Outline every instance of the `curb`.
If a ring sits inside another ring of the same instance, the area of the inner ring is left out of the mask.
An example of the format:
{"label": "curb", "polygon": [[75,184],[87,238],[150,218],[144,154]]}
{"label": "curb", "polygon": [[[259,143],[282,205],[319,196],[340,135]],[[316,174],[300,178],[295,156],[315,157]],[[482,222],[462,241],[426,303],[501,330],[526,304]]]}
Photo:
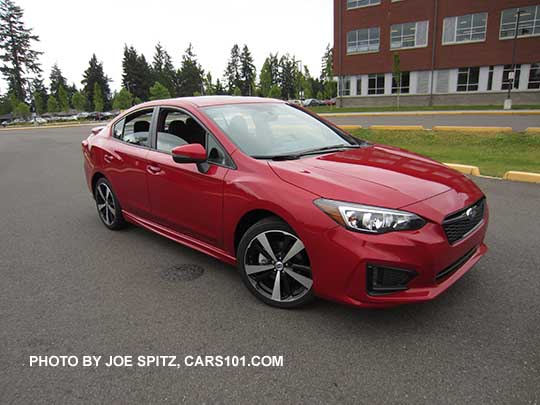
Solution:
{"label": "curb", "polygon": [[75,124],[57,125],[32,126],[16,127],[12,127],[0,128],[0,131],[27,130],[45,129],[66,128],[77,127],[92,126],[96,126],[96,124],[98,124],[103,123],[107,121],[98,122],[100,121],[96,122],[92,122]]}
{"label": "curb", "polygon": [[338,125],[339,128],[346,131],[350,131],[362,129],[362,126],[360,125]]}
{"label": "curb", "polygon": [[371,130],[383,130],[398,131],[402,130],[407,131],[407,130],[414,131],[422,131],[426,129],[421,125],[372,125],[368,128]]}
{"label": "curb", "polygon": [[445,165],[461,173],[476,176],[481,176],[479,167],[475,166],[459,164],[446,163],[442,163]]}
{"label": "curb", "polygon": [[530,127],[528,128],[527,128],[525,132],[527,133],[531,133],[535,134],[536,133],[540,133],[540,127]]}
{"label": "curb", "polygon": [[523,182],[534,183],[540,183],[540,174],[536,173],[525,172],[515,171],[507,171],[503,177],[503,179],[507,180]]}
{"label": "curb", "polygon": [[480,127],[464,126],[435,126],[431,129],[434,131],[444,131],[448,132],[452,131],[467,132],[475,132],[490,133],[513,132],[513,129],[510,127],[484,127],[478,126]]}
{"label": "curb", "polygon": [[468,111],[414,111],[406,112],[408,111],[400,112],[351,112],[349,113],[345,112],[341,113],[337,112],[331,113],[319,113],[318,115],[326,117],[351,117],[366,116],[370,117],[385,116],[417,116],[450,115],[483,115],[487,116],[516,115],[540,115],[540,110],[527,110],[505,111],[487,111],[477,110],[479,111],[470,110]]}

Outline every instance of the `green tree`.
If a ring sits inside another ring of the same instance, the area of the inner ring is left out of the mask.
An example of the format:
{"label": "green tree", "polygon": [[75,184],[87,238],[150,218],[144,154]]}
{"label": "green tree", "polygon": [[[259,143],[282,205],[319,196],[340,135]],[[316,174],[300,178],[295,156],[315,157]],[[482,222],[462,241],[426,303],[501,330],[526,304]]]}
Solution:
{"label": "green tree", "polygon": [[124,110],[130,108],[133,104],[133,96],[127,89],[123,88],[116,95],[113,100],[113,109],[116,110]]}
{"label": "green tree", "polygon": [[158,82],[164,85],[172,96],[176,94],[176,72],[174,68],[170,54],[164,49],[159,42],[156,46],[152,66],[153,83]]}
{"label": "green tree", "polygon": [[324,83],[325,82],[332,79],[333,75],[333,50],[330,46],[329,43],[326,48],[325,52],[322,58],[321,73],[321,79]]}
{"label": "green tree", "polygon": [[105,102],[103,96],[100,85],[96,82],[94,85],[93,99],[93,103],[94,109],[97,112],[102,112],[104,109]]}
{"label": "green tree", "polygon": [[49,77],[50,83],[50,92],[56,99],[60,101],[60,88],[63,87],[65,91],[67,87],[67,79],[63,75],[60,69],[56,63],[51,67],[51,72]]}
{"label": "green tree", "polygon": [[240,87],[242,95],[249,96],[253,94],[255,86],[256,74],[256,70],[252,56],[247,45],[244,45],[242,52],[240,56]]}
{"label": "green tree", "polygon": [[0,115],[11,113],[13,109],[11,103],[11,102],[7,94],[3,94],[5,95],[0,95]]}
{"label": "green tree", "polygon": [[140,98],[136,97],[135,96],[133,103],[135,105],[141,104],[143,102]]}
{"label": "green tree", "polygon": [[236,96],[242,96],[242,92],[240,88],[237,87],[233,89],[233,95]]}
{"label": "green tree", "polygon": [[214,94],[219,95],[226,95],[227,93],[221,82],[219,78],[216,81],[214,92]]}
{"label": "green tree", "polygon": [[[83,82],[82,80],[84,94],[91,103],[90,108],[95,111],[99,111],[95,104],[95,100],[101,100],[102,104],[100,109],[102,110],[110,105],[110,97],[111,95],[109,85],[110,80],[105,74],[103,70],[103,64],[97,60],[96,54],[93,54],[89,62],[89,66],[83,74]],[[96,84],[100,91],[100,96],[96,99],[94,96],[94,92],[96,88]]]}
{"label": "green tree", "polygon": [[40,75],[32,81],[32,100],[34,104],[35,111],[39,116],[47,111],[47,91]]}
{"label": "green tree", "polygon": [[274,84],[270,89],[268,93],[267,97],[271,98],[280,99],[281,97],[281,88],[276,84]]}
{"label": "green tree", "polygon": [[10,91],[18,101],[22,102],[26,100],[30,74],[41,74],[41,68],[38,60],[41,53],[31,48],[34,42],[39,42],[39,36],[32,34],[32,30],[25,27],[23,20],[23,10],[17,6],[10,0],[0,0],[0,60],[2,63],[0,66],[0,71],[6,80]]}
{"label": "green tree", "polygon": [[171,96],[169,92],[165,86],[158,82],[155,82],[153,86],[150,89],[150,100],[158,100],[171,98]]}
{"label": "green tree", "polygon": [[224,75],[228,93],[233,94],[234,90],[241,87],[240,82],[240,71],[241,67],[240,60],[240,48],[236,43],[231,50],[231,54]]}
{"label": "green tree", "polygon": [[88,101],[84,95],[83,93],[77,91],[73,96],[72,99],[73,107],[78,111],[85,111],[87,107]]}
{"label": "green tree", "polygon": [[266,58],[261,70],[260,77],[259,88],[262,96],[267,97],[269,96],[270,89],[275,85],[279,85],[279,62],[278,55],[273,55],[271,54]]}
{"label": "green tree", "polygon": [[143,100],[148,100],[149,96],[149,90],[152,84],[152,71],[143,54],[139,55],[133,45],[128,48],[125,44],[124,51],[124,57],[122,63],[123,70],[122,79],[122,85],[135,96],[140,98]]}
{"label": "green tree", "polygon": [[393,80],[393,85],[394,87],[394,84],[397,89],[397,96],[396,101],[398,111],[400,108],[400,98],[402,82],[402,75],[400,63],[400,57],[398,53],[394,53],[393,56],[393,66],[392,70]]}
{"label": "green tree", "polygon": [[47,111],[50,113],[54,113],[59,112],[59,107],[58,103],[56,99],[53,95],[50,95],[47,102]]}
{"label": "green tree", "polygon": [[203,78],[204,76],[204,71],[198,62],[191,43],[190,43],[182,57],[181,67],[177,74],[178,96],[191,96],[198,91],[199,93],[203,90],[204,82]]}
{"label": "green tree", "polygon": [[298,69],[297,62],[294,56],[290,57],[288,54],[281,57],[280,62],[280,81],[282,94],[282,98],[286,100],[296,98],[298,89]]}
{"label": "green tree", "polygon": [[65,87],[61,84],[58,89],[58,94],[57,98],[59,105],[60,111],[67,112],[70,108],[68,94]]}
{"label": "green tree", "polygon": [[28,120],[31,116],[30,112],[30,108],[27,104],[22,102],[18,102],[15,107],[13,111],[13,115],[17,118],[22,118],[20,119]]}

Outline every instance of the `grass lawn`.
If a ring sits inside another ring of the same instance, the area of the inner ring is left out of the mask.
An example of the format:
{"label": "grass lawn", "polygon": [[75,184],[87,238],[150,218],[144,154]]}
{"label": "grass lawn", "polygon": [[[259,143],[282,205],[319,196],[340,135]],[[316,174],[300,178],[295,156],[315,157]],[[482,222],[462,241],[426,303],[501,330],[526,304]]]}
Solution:
{"label": "grass lawn", "polygon": [[[478,111],[487,110],[503,110],[503,105],[474,105],[472,106],[437,106],[429,107],[425,106],[413,107],[402,107],[398,110],[395,106],[383,107],[352,107],[340,108],[333,106],[310,107],[311,110],[317,113],[335,113],[358,112],[391,112],[398,111],[402,112],[411,111],[445,111],[468,110]],[[540,109],[540,105],[514,105],[513,110],[536,109]]]}
{"label": "grass lawn", "polygon": [[502,177],[506,171],[514,170],[540,173],[540,134],[511,133],[489,134],[477,134],[454,132],[416,131],[385,131],[357,130],[350,133],[371,142],[386,144],[400,147],[429,157],[441,162],[466,164],[478,166],[483,175]]}

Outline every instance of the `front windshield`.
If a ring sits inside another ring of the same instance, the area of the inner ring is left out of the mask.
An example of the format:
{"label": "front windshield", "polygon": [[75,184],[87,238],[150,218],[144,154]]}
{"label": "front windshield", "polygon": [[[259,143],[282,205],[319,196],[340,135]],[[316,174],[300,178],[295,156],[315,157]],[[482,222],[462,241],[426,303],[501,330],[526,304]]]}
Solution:
{"label": "front windshield", "polygon": [[270,103],[261,103],[259,104],[239,104],[210,107],[205,108],[206,115],[215,122],[226,135],[245,153],[253,157],[262,158],[296,154],[309,150],[332,147],[349,146],[359,144],[351,137],[341,136],[335,131],[305,112],[286,104]]}

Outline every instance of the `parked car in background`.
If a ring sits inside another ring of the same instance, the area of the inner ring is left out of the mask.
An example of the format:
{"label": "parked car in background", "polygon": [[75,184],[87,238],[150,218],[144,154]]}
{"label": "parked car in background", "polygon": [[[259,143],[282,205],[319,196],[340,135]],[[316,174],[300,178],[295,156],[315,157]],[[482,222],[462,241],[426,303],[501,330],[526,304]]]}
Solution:
{"label": "parked car in background", "polygon": [[311,98],[303,101],[302,105],[305,107],[309,107],[320,106],[324,105],[324,102],[320,100],[312,98]]}
{"label": "parked car in background", "polygon": [[334,98],[330,99],[324,100],[324,105],[328,106],[332,106],[336,105],[336,100],[337,99]]}

